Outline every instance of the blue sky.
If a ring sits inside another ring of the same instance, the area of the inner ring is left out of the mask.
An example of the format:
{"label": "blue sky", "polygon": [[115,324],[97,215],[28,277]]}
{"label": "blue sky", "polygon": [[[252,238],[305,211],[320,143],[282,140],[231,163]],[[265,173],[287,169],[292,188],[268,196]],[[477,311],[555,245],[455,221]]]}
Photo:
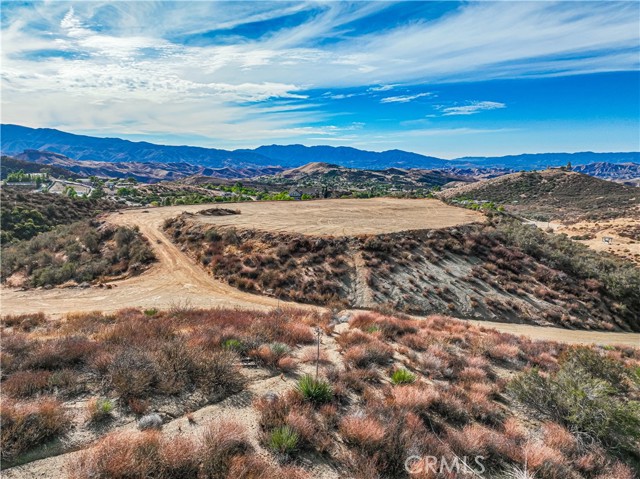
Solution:
{"label": "blue sky", "polygon": [[636,2],[232,2],[48,2],[2,2],[2,122],[37,127],[54,127],[71,132],[157,142],[230,148],[289,143],[343,145],[378,151],[397,148],[442,157],[560,151],[640,151],[640,3]]}

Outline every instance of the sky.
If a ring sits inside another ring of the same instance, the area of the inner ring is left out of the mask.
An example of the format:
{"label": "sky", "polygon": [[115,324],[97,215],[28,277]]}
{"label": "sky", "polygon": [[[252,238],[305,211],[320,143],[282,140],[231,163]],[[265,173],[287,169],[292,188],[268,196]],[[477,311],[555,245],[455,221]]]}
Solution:
{"label": "sky", "polygon": [[544,152],[609,151],[640,151],[640,2],[575,1],[447,2],[213,2],[49,1],[41,2],[1,1],[1,122],[55,128],[74,133],[221,148],[250,148],[265,144],[291,144],[348,146],[377,151],[400,149],[446,158]]}

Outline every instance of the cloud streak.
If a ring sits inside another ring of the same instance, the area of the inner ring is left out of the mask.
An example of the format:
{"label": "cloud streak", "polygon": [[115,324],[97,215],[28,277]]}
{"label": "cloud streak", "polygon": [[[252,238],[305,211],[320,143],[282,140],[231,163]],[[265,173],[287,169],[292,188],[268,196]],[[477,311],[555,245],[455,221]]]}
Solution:
{"label": "cloud streak", "polygon": [[387,97],[381,99],[379,102],[383,104],[388,103],[407,103],[415,100],[419,98],[430,96],[433,94],[431,93],[419,93],[412,95],[406,95]]}
{"label": "cloud streak", "polygon": [[472,115],[483,111],[501,109],[507,107],[504,103],[489,101],[474,101],[467,105],[441,108],[444,116],[467,115]]}
{"label": "cloud streak", "polygon": [[[293,2],[190,2],[188,9],[178,2],[50,2],[27,4],[3,1],[2,40],[2,91],[3,121],[84,131],[97,130],[117,134],[124,130],[138,134],[192,134],[237,144],[329,134],[338,123],[333,113],[322,106],[325,102],[345,100],[412,106],[412,102],[431,94],[406,91],[390,96],[389,90],[410,85],[561,76],[602,72],[639,70],[637,17],[640,9],[637,3],[594,2],[576,3],[531,2],[463,3],[441,14],[385,23],[395,6],[386,2]],[[495,100],[441,108],[442,116],[463,116],[506,107]],[[319,101],[310,95],[311,90],[334,91]],[[274,102],[305,103],[305,108],[290,105],[280,108]],[[357,134],[367,135],[366,124]]]}

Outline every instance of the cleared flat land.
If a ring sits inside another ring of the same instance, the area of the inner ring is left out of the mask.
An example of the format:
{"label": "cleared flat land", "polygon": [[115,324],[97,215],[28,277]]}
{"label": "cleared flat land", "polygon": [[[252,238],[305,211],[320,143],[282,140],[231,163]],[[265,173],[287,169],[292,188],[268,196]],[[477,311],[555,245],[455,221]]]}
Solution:
{"label": "cleared flat land", "polygon": [[242,214],[225,216],[200,216],[199,221],[221,225],[273,231],[283,231],[314,235],[346,236],[364,234],[376,234],[419,229],[444,228],[483,220],[483,216],[473,211],[447,205],[438,200],[428,199],[405,199],[375,198],[364,200],[345,199],[341,200],[264,202],[233,204],[231,208],[240,210]]}
{"label": "cleared flat land", "polygon": [[[165,236],[162,230],[162,222],[185,211],[193,213],[213,206],[199,205],[128,210],[106,216],[109,222],[120,225],[138,226],[142,234],[149,240],[159,261],[142,275],[115,282],[112,289],[94,287],[83,289],[78,288],[22,291],[1,286],[0,291],[0,311],[3,315],[42,312],[55,316],[76,312],[104,311],[109,312],[129,307],[165,309],[175,305],[203,308],[228,307],[263,310],[283,305],[316,309],[314,306],[282,302],[277,299],[243,292],[213,278],[199,265],[194,262]],[[448,206],[434,200],[407,200],[375,199],[371,200],[332,200],[313,202],[288,202],[224,205],[228,207],[241,209],[242,215],[202,218],[213,223],[226,224],[272,230],[281,230],[320,234],[358,234],[370,232],[390,232],[403,230],[452,226],[482,219],[480,215],[470,211]],[[564,330],[516,324],[479,322],[484,326],[515,334],[522,334],[533,338],[580,343],[623,344],[639,346],[640,334]],[[252,215],[257,223],[251,223],[247,220]],[[308,217],[298,220],[291,215]],[[322,222],[321,217],[331,221]]]}

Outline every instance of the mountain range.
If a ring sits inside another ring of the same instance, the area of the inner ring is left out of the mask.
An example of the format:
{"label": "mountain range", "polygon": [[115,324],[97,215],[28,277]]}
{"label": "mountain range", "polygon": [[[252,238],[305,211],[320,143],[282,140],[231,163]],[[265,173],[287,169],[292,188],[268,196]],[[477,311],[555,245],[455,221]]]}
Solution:
{"label": "mountain range", "polygon": [[15,156],[29,150],[47,151],[63,155],[73,160],[113,163],[127,163],[150,164],[161,164],[166,168],[184,172],[188,165],[213,169],[226,168],[238,169],[270,166],[293,168],[314,162],[326,162],[345,167],[365,169],[408,168],[434,169],[449,168],[501,168],[517,170],[541,169],[551,166],[564,166],[569,162],[574,166],[602,163],[616,164],[627,163],[640,163],[640,152],[595,153],[591,152],[526,154],[497,157],[466,157],[449,160],[398,150],[375,152],[346,147],[289,145],[272,145],[249,149],[228,150],[202,147],[161,145],[145,142],[134,142],[117,138],[101,138],[74,134],[47,128],[36,129],[12,124],[1,124],[1,149],[3,154]]}

